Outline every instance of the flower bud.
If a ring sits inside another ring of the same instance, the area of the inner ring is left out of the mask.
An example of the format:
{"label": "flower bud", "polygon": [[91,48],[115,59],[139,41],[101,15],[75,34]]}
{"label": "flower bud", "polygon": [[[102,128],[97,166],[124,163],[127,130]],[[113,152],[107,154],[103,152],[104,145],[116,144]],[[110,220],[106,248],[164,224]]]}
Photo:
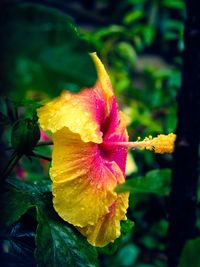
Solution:
{"label": "flower bud", "polygon": [[13,125],[11,136],[11,144],[14,149],[19,153],[28,155],[33,149],[39,140],[40,138],[40,130],[38,124],[33,120],[27,118],[25,119],[20,119],[14,123],[16,124]]}

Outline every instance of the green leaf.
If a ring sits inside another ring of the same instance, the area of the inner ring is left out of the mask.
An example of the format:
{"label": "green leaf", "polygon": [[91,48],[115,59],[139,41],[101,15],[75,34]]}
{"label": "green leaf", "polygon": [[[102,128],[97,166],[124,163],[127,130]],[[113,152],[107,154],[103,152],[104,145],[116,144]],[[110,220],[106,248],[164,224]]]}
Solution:
{"label": "green leaf", "polygon": [[[86,58],[89,56],[85,53],[84,54],[81,47],[81,41],[76,40],[72,41],[72,37],[70,37],[71,42],[67,42],[67,44],[61,46],[61,45],[52,48],[48,48],[41,53],[40,60],[41,63],[52,72],[65,76],[65,80],[69,82],[73,82],[81,86],[81,87],[88,86],[88,87],[93,85],[95,81],[96,77],[93,69],[92,63],[90,63],[90,59]],[[90,68],[87,70],[88,66]],[[90,70],[92,71],[90,74]]]}
{"label": "green leaf", "polygon": [[183,250],[178,267],[186,267],[190,266],[195,267],[199,267],[200,265],[200,259],[199,255],[200,249],[200,237],[197,238],[192,240],[187,241],[187,242]]}
{"label": "green leaf", "polygon": [[74,89],[79,90],[84,87],[89,87],[93,86],[97,78],[95,67],[89,55],[89,46],[78,33],[70,18],[56,9],[50,8],[37,4],[17,4],[5,10],[5,15],[3,29],[6,32],[5,41],[8,44],[6,48],[6,60],[5,71],[8,82],[7,86],[14,89],[9,92],[14,100],[19,100],[25,97],[29,99],[33,96],[39,98],[47,94],[51,96],[56,96],[64,89],[71,89],[64,87],[68,84],[74,84]]}
{"label": "green leaf", "polygon": [[142,4],[148,1],[146,0],[130,0],[130,3],[135,4]]}
{"label": "green leaf", "polygon": [[150,46],[154,40],[155,36],[155,28],[152,26],[147,26],[143,28],[143,35],[144,41],[147,46]]}
{"label": "green leaf", "polygon": [[171,0],[164,0],[162,4],[164,4],[162,5],[168,8],[177,9],[184,10],[185,8],[185,2],[182,0],[175,0],[177,1]]}
{"label": "green leaf", "polygon": [[26,193],[30,195],[38,196],[43,194],[44,193],[52,192],[51,191],[51,182],[50,180],[36,181],[34,182],[24,181],[14,178],[8,178],[7,181],[8,183],[17,189],[22,191],[22,192]]}
{"label": "green leaf", "polygon": [[126,60],[126,62],[130,62],[134,67],[135,64],[137,59],[137,55],[135,50],[134,49],[132,45],[126,42],[120,42],[117,46],[117,50],[120,56]]}
{"label": "green leaf", "polygon": [[124,24],[128,25],[133,23],[143,18],[144,16],[144,11],[142,10],[133,10],[129,11],[126,15],[123,20],[124,22]]}
{"label": "green leaf", "polygon": [[115,190],[117,192],[125,192],[129,191],[131,193],[151,193],[156,194],[161,196],[164,195],[169,195],[170,185],[171,170],[169,169],[162,169],[160,170],[153,170],[147,173],[144,177],[140,177],[129,179],[123,184],[119,185]]}
{"label": "green leaf", "polygon": [[12,189],[4,193],[1,199],[1,222],[4,223],[2,224],[7,226],[11,225],[17,221],[22,215],[26,213],[29,208],[33,206],[30,199],[29,195],[27,193],[14,189]]}
{"label": "green leaf", "polygon": [[128,219],[124,221],[121,221],[121,236],[123,237],[129,233],[132,229],[134,225],[134,222]]}
{"label": "green leaf", "polygon": [[174,31],[178,33],[178,32],[182,32],[184,28],[183,23],[178,20],[174,20],[173,19],[165,21],[164,25],[165,29],[166,32],[172,30],[170,31]]}
{"label": "green leaf", "polygon": [[93,267],[98,266],[97,255],[96,249],[93,246],[89,245],[85,238],[72,226],[61,220],[61,219],[54,210],[52,204],[52,195],[50,194],[51,186],[50,181],[46,180],[42,182],[30,182],[18,180],[19,179],[10,178],[6,180],[12,188],[10,190],[5,196],[4,200],[5,210],[4,218],[8,221],[9,224],[16,221],[31,207],[36,207],[38,224],[36,236],[36,242],[37,248],[35,252],[35,256],[38,263],[38,267],[42,266],[51,267],[69,266],[86,267],[84,266]]}
{"label": "green leaf", "polygon": [[41,202],[41,198],[45,198],[44,192],[45,193],[50,192],[51,190],[51,184],[49,180],[47,180],[40,182],[35,182],[33,183],[16,179],[14,178],[9,178],[5,181],[11,186],[8,186],[8,190],[2,195],[1,200],[1,222],[6,226],[12,225],[14,223],[18,220],[19,220],[21,216],[27,212],[29,208],[34,207],[36,204]]}
{"label": "green leaf", "polygon": [[120,34],[122,34],[124,30],[125,30],[123,26],[116,25],[112,25],[107,27],[101,28],[95,33],[94,34],[93,38],[95,38],[97,40],[101,40],[109,36],[109,37],[113,37],[120,36]]}
{"label": "green leaf", "polygon": [[39,225],[38,226],[36,236],[36,247],[35,256],[38,263],[38,267],[52,267],[69,266],[86,267],[84,266],[93,267],[98,266],[96,249],[87,243],[87,242],[77,231],[67,224],[52,217],[52,212],[48,214],[47,212],[47,208],[42,209],[41,207],[37,209],[37,217]]}
{"label": "green leaf", "polygon": [[[35,246],[34,220],[34,219],[30,217],[29,219],[32,219],[31,224],[27,224],[27,217],[29,216],[24,216],[23,219],[18,222],[11,227],[10,226],[9,230],[4,237],[2,244],[6,252],[4,255],[4,259],[7,267],[15,266],[26,267],[30,267],[35,266],[34,253],[33,253]],[[3,239],[3,236],[0,237]]]}

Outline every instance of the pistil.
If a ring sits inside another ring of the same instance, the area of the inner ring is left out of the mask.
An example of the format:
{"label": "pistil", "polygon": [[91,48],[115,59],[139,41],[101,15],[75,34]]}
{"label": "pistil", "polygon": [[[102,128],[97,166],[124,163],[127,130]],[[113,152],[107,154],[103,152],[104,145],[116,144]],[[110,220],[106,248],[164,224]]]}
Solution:
{"label": "pistil", "polygon": [[172,153],[174,150],[174,144],[176,139],[176,135],[172,133],[165,135],[161,134],[154,138],[152,138],[152,136],[147,137],[143,140],[142,141],[128,142],[110,142],[108,141],[104,142],[104,145],[111,145],[130,148],[134,149],[137,148],[143,149],[152,150],[156,153],[161,153],[159,154],[168,153]]}

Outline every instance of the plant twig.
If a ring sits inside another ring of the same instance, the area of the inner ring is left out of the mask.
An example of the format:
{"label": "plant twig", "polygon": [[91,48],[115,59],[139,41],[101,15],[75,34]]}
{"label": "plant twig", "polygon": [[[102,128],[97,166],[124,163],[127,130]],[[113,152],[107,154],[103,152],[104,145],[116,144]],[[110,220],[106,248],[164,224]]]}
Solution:
{"label": "plant twig", "polygon": [[32,152],[33,153],[29,156],[37,157],[35,158],[39,158],[49,161],[53,160],[51,159],[53,158],[43,155],[42,155],[38,153]]}
{"label": "plant twig", "polygon": [[22,154],[17,153],[19,152],[14,151],[12,154],[10,159],[8,163],[2,172],[1,177],[1,182],[3,182],[5,178],[9,175],[19,160],[22,156]]}
{"label": "plant twig", "polygon": [[43,146],[53,145],[53,142],[52,141],[49,141],[45,142],[41,142],[37,143],[36,147]]}

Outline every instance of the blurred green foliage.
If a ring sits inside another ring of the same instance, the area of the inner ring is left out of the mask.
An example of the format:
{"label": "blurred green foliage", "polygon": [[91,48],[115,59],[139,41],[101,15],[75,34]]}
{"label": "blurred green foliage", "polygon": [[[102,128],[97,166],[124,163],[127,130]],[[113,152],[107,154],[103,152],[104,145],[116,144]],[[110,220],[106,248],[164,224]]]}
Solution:
{"label": "blurred green foliage", "polygon": [[136,177],[132,179],[128,179],[125,183],[120,185],[116,188],[116,192],[121,192],[142,193],[151,193],[159,195],[168,195],[170,190],[170,183],[171,173],[170,169],[159,169],[157,170],[153,170],[148,172],[145,176],[146,177]]}
{"label": "blurred green foliage", "polygon": [[200,239],[198,236],[198,238],[191,240],[187,241],[187,242],[183,250],[178,267],[184,267],[191,266],[196,267],[200,266],[200,259],[199,255],[200,247]]}
{"label": "blurred green foliage", "polygon": [[96,80],[96,72],[91,59],[88,54],[89,50],[88,44],[79,36],[75,27],[72,21],[67,15],[52,8],[40,5],[28,4],[24,4],[14,5],[6,9],[3,18],[2,31],[4,34],[4,41],[6,45],[5,55],[6,59],[5,67],[5,73],[7,80],[6,88],[11,98],[15,100],[20,100],[26,98],[30,99],[32,95],[37,95],[38,91],[42,94],[46,93],[46,96],[57,96],[64,88],[69,88],[73,91],[77,91],[84,86],[92,86]]}
{"label": "blurred green foliage", "polygon": [[[6,11],[2,28],[7,46],[5,50],[5,83],[8,94],[21,116],[31,117],[36,107],[42,103],[37,100],[44,101],[57,95],[64,89],[76,91],[83,87],[92,86],[96,79],[96,72],[87,52],[96,51],[105,65],[111,78],[120,108],[126,115],[129,123],[128,128],[130,140],[135,140],[139,137],[174,132],[176,127],[176,97],[181,81],[181,68],[182,64],[181,55],[184,47],[183,36],[185,12],[185,5],[183,0],[134,0],[116,1],[115,5],[110,1],[103,0],[91,1],[60,1],[45,1],[44,5],[27,4],[31,1],[14,1]],[[131,192],[128,215],[129,221],[122,223],[122,235],[118,240],[102,249],[98,249],[100,266],[105,267],[113,266],[118,267],[166,267],[166,239],[168,223],[167,216],[167,196],[170,190],[170,169],[172,161],[171,155],[156,155],[149,151],[131,150],[131,156],[137,167],[127,178],[127,185]],[[10,182],[14,186],[7,196],[9,200],[7,204],[15,217],[4,219],[9,223],[13,223],[31,207],[36,205],[38,225],[36,241],[39,248],[36,253],[40,266],[64,266],[63,255],[67,256],[69,266],[98,266],[95,249],[91,248],[75,230],[65,225],[65,227],[45,213],[40,201],[37,197],[38,191],[31,198],[31,202],[27,201],[29,195],[27,186],[18,188]],[[19,177],[19,168],[24,168],[23,178],[29,181],[31,187],[37,186],[43,180],[48,183],[48,171],[49,165],[36,158],[23,158],[15,170]],[[7,105],[1,105],[0,122],[8,127],[8,131],[3,138],[8,141],[10,118]],[[197,250],[193,250],[197,243],[187,245],[181,258],[180,267],[185,267],[189,255],[197,255]],[[50,147],[37,147],[35,151],[50,156],[51,151]],[[13,204],[11,198],[18,198],[22,205],[18,208]],[[56,247],[60,249],[59,254],[55,254],[56,259],[52,259]],[[78,265],[74,264],[72,255],[76,256]],[[56,239],[48,237],[50,232]],[[33,216],[30,209],[28,216]],[[49,245],[49,251],[44,249]]]}

